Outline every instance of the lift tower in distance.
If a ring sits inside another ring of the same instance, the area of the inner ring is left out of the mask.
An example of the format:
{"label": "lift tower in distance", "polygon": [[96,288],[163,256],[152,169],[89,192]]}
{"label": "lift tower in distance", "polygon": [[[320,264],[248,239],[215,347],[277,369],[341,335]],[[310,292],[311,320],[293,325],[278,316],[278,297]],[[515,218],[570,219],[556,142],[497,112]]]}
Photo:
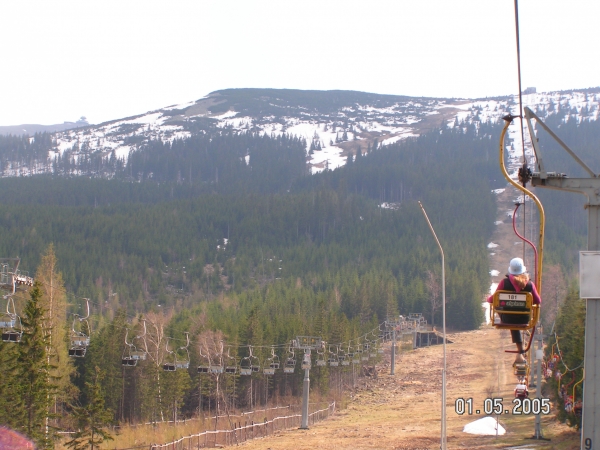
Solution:
{"label": "lift tower in distance", "polygon": [[[533,186],[583,194],[587,196],[588,202],[585,206],[588,212],[588,252],[595,252],[600,251],[600,178],[547,126],[527,106],[524,110],[529,132],[535,153],[538,172],[531,173],[531,182]],[[584,355],[585,377],[583,393],[583,408],[581,442],[581,449],[590,450],[600,450],[600,310],[600,298],[586,298],[585,349]],[[583,178],[569,178],[564,173],[549,172],[545,170],[542,156],[532,123],[533,118],[590,176]],[[600,273],[597,273],[596,283],[600,285]]]}
{"label": "lift tower in distance", "polygon": [[302,413],[300,429],[308,429],[308,421],[310,380],[309,376],[311,365],[311,350],[324,349],[325,345],[321,337],[311,336],[297,336],[296,340],[292,342],[294,348],[304,350],[302,365],[302,367],[305,371],[303,383],[303,390]]}

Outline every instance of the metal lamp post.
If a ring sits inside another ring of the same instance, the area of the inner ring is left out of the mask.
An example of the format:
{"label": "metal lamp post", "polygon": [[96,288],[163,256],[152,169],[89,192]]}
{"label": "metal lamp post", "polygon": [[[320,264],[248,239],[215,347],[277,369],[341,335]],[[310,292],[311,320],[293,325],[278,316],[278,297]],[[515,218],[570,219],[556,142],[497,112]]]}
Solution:
{"label": "metal lamp post", "polygon": [[437,243],[441,253],[442,261],[442,311],[443,341],[443,358],[442,381],[442,399],[441,422],[441,444],[440,446],[441,450],[447,450],[446,433],[446,327],[445,296],[445,265],[443,249],[431,223],[423,206],[419,200],[419,206],[420,206],[431,231]]}

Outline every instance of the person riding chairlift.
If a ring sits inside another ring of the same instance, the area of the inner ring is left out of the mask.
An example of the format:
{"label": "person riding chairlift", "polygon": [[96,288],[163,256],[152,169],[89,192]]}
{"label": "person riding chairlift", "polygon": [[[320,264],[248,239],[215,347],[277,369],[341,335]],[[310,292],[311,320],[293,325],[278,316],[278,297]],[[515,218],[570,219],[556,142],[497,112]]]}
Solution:
{"label": "person riding chairlift", "polygon": [[[541,304],[541,299],[534,284],[530,279],[522,259],[517,257],[512,259],[509,264],[508,273],[504,279],[499,282],[496,291],[530,292],[533,297],[533,304],[537,305]],[[518,353],[514,364],[525,362],[521,330],[511,330],[512,342],[516,344]],[[503,323],[521,324],[529,322],[528,315],[513,315],[505,314],[501,317]],[[493,302],[493,294],[487,300],[488,304]]]}

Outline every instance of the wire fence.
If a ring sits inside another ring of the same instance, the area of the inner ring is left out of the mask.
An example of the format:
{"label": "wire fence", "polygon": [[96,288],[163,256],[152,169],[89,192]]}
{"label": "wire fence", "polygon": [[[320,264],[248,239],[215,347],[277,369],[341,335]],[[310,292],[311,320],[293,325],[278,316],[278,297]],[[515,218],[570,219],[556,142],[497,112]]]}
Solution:
{"label": "wire fence", "polygon": [[[232,445],[237,445],[245,441],[270,435],[277,431],[301,427],[301,406],[289,406],[263,410],[236,416],[218,416],[227,420],[228,426],[218,429],[219,419],[215,419],[215,429],[184,437],[166,444],[153,444],[149,446],[135,448],[148,448],[152,450],[162,449],[175,450],[186,450],[221,447]],[[325,407],[309,413],[308,420],[309,425],[319,422],[331,416],[335,411],[336,403],[334,401]],[[261,420],[249,419],[250,413],[253,418],[261,411],[265,413],[271,412],[271,418],[265,417]],[[287,414],[281,415],[279,409],[288,409]]]}
{"label": "wire fence", "polygon": [[[175,421],[173,420],[160,420],[135,424],[119,425],[115,425],[110,428],[113,430],[117,430],[121,428],[131,428],[151,426],[162,425],[170,425],[187,424],[195,422],[203,422],[208,421],[212,422],[216,421],[218,422],[229,417],[237,417],[252,416],[259,413],[264,413],[271,414],[270,411],[287,410],[294,407],[290,405],[285,406],[278,406],[261,409],[257,409],[250,411],[242,412],[238,414],[232,414],[228,415],[222,414],[209,417],[200,417],[200,416],[189,418],[179,419]],[[63,432],[66,433],[75,433],[73,432]],[[122,450],[131,450],[129,449],[119,449]],[[144,447],[135,447],[138,448],[146,448]]]}

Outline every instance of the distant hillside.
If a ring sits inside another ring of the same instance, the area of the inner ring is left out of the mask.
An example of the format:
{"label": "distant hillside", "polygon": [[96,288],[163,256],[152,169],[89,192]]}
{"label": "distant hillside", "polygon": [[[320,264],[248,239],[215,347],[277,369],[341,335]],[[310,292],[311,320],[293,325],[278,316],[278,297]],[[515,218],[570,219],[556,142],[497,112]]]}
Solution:
{"label": "distant hillside", "polygon": [[83,118],[75,122],[65,122],[61,124],[48,125],[32,124],[27,124],[8,126],[0,126],[0,135],[12,135],[19,136],[28,135],[30,136],[36,133],[51,133],[84,127],[90,124]]}

